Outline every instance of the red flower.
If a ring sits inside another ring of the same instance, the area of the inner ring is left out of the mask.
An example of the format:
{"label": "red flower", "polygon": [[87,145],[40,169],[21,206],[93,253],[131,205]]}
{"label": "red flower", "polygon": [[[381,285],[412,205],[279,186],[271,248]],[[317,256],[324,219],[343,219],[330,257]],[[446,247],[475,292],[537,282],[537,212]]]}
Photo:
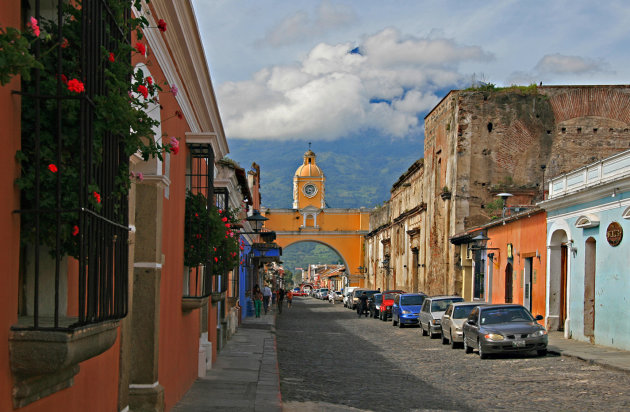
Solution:
{"label": "red flower", "polygon": [[218,212],[220,214],[224,213],[223,212],[223,210],[219,209]]}
{"label": "red flower", "polygon": [[161,32],[165,32],[166,30],[166,26],[167,26],[166,22],[162,19],[161,19],[157,22],[157,26],[158,28]]}
{"label": "red flower", "polygon": [[197,213],[195,213],[195,217],[198,218],[199,217]]}
{"label": "red flower", "polygon": [[115,62],[115,58],[114,53],[110,52],[109,54],[109,58],[108,58],[110,62]]}
{"label": "red flower", "polygon": [[217,251],[216,247],[214,247],[213,250],[215,253]]}
{"label": "red flower", "polygon": [[175,137],[171,137],[170,140],[170,151],[175,155],[177,155],[179,151],[179,139],[178,141]]}
{"label": "red flower", "polygon": [[68,80],[66,76],[63,74],[62,73],[61,78],[62,82],[67,85],[68,84]]}
{"label": "red flower", "polygon": [[221,222],[227,222],[228,220],[228,218],[227,217],[223,217],[221,220],[223,221]]}
{"label": "red flower", "polygon": [[72,236],[77,236],[79,232],[79,228],[78,225],[74,225],[72,232]]}
{"label": "red flower", "polygon": [[142,94],[145,99],[148,97],[148,91],[147,87],[143,85],[139,85],[138,88],[138,92]]}
{"label": "red flower", "polygon": [[214,258],[215,263],[218,263],[218,259],[219,258],[215,257]]}
{"label": "red flower", "polygon": [[136,42],[135,50],[136,48],[137,52],[143,55],[145,55],[146,51],[146,48],[144,44],[140,42],[138,42],[137,44]]}
{"label": "red flower", "polygon": [[66,48],[69,46],[69,42],[65,37],[62,42],[60,47],[65,49]]}
{"label": "red flower", "polygon": [[68,87],[68,91],[69,90],[73,92],[80,93],[85,91],[84,84],[80,81],[76,79],[72,79],[67,82]]}
{"label": "red flower", "polygon": [[50,164],[49,163],[48,168],[52,173],[56,173],[58,170],[58,169],[55,164]]}
{"label": "red flower", "polygon": [[230,227],[230,224],[229,223],[225,223],[225,227],[228,228]]}
{"label": "red flower", "polygon": [[146,80],[149,85],[152,85],[153,84],[153,80],[151,76],[147,76],[149,77],[146,77]]}
{"label": "red flower", "polygon": [[100,204],[101,202],[101,197],[99,193],[95,192],[93,192],[93,197],[95,198],[96,202]]}

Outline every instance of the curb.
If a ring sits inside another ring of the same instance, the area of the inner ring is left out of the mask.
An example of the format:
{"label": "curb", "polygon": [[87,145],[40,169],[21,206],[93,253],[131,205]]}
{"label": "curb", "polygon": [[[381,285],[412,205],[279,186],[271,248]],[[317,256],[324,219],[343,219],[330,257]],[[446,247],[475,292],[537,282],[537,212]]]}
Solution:
{"label": "curb", "polygon": [[547,350],[550,353],[560,356],[579,360],[589,364],[599,366],[606,369],[625,373],[630,375],[630,369],[622,367],[617,366],[606,362],[602,362],[601,360],[589,358],[584,356],[573,353],[571,353],[555,347],[548,346]]}

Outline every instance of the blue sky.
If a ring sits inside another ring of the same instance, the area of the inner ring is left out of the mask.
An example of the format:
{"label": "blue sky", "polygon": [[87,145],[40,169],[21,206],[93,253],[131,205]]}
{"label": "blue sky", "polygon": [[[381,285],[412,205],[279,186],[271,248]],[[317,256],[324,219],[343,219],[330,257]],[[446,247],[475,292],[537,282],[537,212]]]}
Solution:
{"label": "blue sky", "polygon": [[[231,139],[325,140],[331,141],[363,133],[394,139],[422,135],[422,116],[444,96],[445,90],[469,86],[473,78],[504,86],[512,84],[625,84],[630,83],[629,29],[630,1],[552,0],[510,1],[364,0],[358,1],[309,0],[193,0],[203,42],[227,136]],[[349,53],[358,47],[359,53]]]}

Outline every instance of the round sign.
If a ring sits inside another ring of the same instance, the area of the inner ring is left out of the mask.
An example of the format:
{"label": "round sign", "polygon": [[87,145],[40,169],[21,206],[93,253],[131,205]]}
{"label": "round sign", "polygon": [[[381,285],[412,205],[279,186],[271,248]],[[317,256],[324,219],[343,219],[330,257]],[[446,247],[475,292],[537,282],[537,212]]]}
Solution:
{"label": "round sign", "polygon": [[623,236],[623,230],[620,224],[616,222],[612,222],[608,227],[606,233],[606,237],[609,244],[614,247],[619,245],[622,240]]}

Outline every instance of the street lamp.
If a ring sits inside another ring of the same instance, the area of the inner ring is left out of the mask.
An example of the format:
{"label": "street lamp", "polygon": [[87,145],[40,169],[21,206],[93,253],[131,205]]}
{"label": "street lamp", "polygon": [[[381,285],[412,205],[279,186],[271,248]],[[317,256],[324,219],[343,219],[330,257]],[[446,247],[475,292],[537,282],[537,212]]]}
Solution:
{"label": "street lamp", "polygon": [[505,218],[505,214],[507,209],[506,204],[507,206],[507,200],[508,198],[513,196],[512,194],[508,193],[500,193],[496,195],[496,196],[501,198],[503,203],[502,214],[502,218]]}
{"label": "street lamp", "polygon": [[385,290],[389,290],[389,283],[390,269],[391,269],[389,265],[390,263],[390,256],[386,255],[382,262],[382,268],[385,269],[385,278],[386,276],[385,282],[386,280]]}
{"label": "street lamp", "polygon": [[247,217],[246,219],[252,227],[253,232],[240,232],[246,234],[259,234],[265,221],[270,220],[264,216],[260,214],[259,210],[254,210],[252,215]]}

